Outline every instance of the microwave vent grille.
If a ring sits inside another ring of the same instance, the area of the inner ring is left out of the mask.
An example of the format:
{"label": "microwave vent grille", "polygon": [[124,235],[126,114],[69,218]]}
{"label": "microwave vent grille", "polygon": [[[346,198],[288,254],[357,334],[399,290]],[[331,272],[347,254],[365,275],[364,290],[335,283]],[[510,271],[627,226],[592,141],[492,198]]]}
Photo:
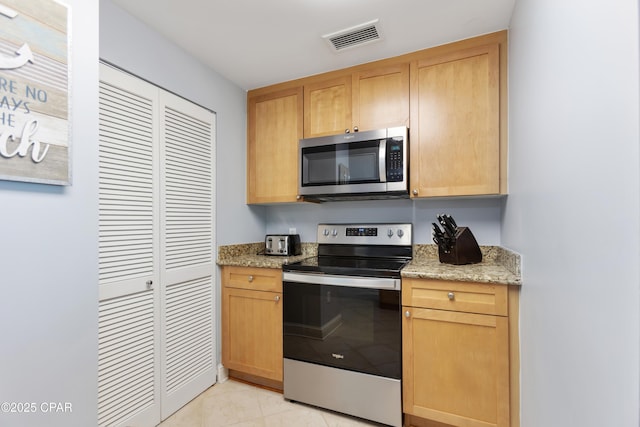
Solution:
{"label": "microwave vent grille", "polygon": [[327,42],[333,50],[338,52],[350,48],[382,40],[382,35],[379,26],[378,19],[372,21],[329,34],[322,36]]}

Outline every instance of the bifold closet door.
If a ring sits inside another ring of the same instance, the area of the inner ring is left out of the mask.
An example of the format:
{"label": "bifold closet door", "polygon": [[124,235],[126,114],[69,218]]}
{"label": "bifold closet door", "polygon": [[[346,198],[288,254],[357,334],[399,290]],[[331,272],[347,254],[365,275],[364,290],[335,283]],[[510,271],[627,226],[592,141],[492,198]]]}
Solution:
{"label": "bifold closet door", "polygon": [[162,325],[162,383],[161,410],[163,420],[212,384],[216,380],[214,305],[214,200],[215,192],[213,168],[215,161],[214,151],[215,117],[213,113],[163,90],[160,95],[161,115],[161,231]]}
{"label": "bifold closet door", "polygon": [[159,179],[159,163],[158,90],[154,86],[107,66],[101,65],[100,73],[99,160],[99,368],[98,421],[100,426],[133,425],[140,426],[155,425],[160,422],[160,294],[158,287],[160,275]]}
{"label": "bifold closet door", "polygon": [[100,426],[134,425],[139,426],[154,426],[215,382],[215,357],[213,235],[214,213],[213,173],[214,157],[214,114],[119,70],[102,64],[100,88],[100,237],[99,371],[98,418]]}

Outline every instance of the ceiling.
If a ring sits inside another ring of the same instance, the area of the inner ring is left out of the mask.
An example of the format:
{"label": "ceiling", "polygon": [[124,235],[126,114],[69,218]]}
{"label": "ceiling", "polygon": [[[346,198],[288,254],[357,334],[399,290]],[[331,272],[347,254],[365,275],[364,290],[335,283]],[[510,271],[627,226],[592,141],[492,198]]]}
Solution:
{"label": "ceiling", "polygon": [[[247,90],[389,57],[508,28],[515,0],[111,0],[116,4],[188,52],[194,57],[237,85]],[[333,49],[321,36],[376,20],[381,37],[379,41],[337,51]]]}

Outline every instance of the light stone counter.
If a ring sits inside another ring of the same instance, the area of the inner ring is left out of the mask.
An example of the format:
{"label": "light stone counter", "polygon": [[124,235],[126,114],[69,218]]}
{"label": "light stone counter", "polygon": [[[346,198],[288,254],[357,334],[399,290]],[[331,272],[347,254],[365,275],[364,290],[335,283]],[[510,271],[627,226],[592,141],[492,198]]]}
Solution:
{"label": "light stone counter", "polygon": [[413,259],[401,272],[402,277],[474,282],[513,285],[521,285],[520,262],[520,255],[501,247],[491,246],[481,246],[483,257],[482,262],[476,264],[460,265],[452,265],[439,262],[437,245],[414,245],[413,252]]}
{"label": "light stone counter", "polygon": [[[491,246],[481,246],[484,260],[480,263],[465,265],[454,265],[439,263],[437,246],[432,244],[413,245],[413,259],[401,272],[402,277],[474,282],[513,285],[521,285],[520,262],[520,255],[501,247]],[[313,243],[302,243],[302,255],[289,257],[267,256],[261,254],[264,246],[263,242],[223,246],[218,247],[218,257],[217,264],[221,266],[235,266],[269,268],[281,268],[285,264],[297,261],[317,255],[317,245]]]}
{"label": "light stone counter", "polygon": [[285,264],[294,262],[317,255],[317,245],[313,243],[302,243],[302,255],[288,257],[278,256],[269,256],[263,255],[264,241],[257,243],[222,246],[218,247],[218,255],[217,264],[221,266],[237,266],[248,267],[271,268],[280,268]]}

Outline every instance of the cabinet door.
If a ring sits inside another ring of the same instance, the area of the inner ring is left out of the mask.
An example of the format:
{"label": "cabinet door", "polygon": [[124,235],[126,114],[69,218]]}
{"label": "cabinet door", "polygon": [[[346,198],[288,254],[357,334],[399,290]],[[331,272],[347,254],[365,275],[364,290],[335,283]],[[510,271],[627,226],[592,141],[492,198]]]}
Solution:
{"label": "cabinet door", "polygon": [[402,305],[409,306],[473,313],[508,316],[508,286],[499,284],[462,282],[444,280],[402,278]]}
{"label": "cabinet door", "polygon": [[242,267],[236,266],[224,266],[222,272],[222,280],[226,287],[254,290],[276,292],[282,292],[282,270],[273,268]]}
{"label": "cabinet door", "polygon": [[359,71],[353,74],[352,126],[361,131],[380,129],[399,126],[409,126],[409,63],[404,63],[385,67]]}
{"label": "cabinet door", "polygon": [[298,142],[302,137],[303,124],[302,115],[302,109],[303,91],[300,87],[252,97],[248,98],[248,120],[247,203],[262,203],[293,202],[297,201],[298,181]]}
{"label": "cabinet door", "polygon": [[495,44],[467,49],[437,57],[427,58],[413,62],[411,66],[411,187],[413,195],[417,197],[498,194],[500,190],[499,79],[499,46]]}
{"label": "cabinet door", "polygon": [[304,89],[304,137],[306,138],[345,133],[346,128],[351,130],[352,125],[351,114],[352,90],[351,74],[320,82],[305,84]]}
{"label": "cabinet door", "polygon": [[223,365],[227,368],[277,381],[282,381],[283,358],[282,351],[282,308],[280,292],[268,292],[222,287],[222,351]]}
{"label": "cabinet door", "polygon": [[508,321],[507,317],[454,312],[450,311],[403,307],[405,314],[403,318],[403,409],[405,413],[448,425],[466,427],[509,427],[509,395]]}

